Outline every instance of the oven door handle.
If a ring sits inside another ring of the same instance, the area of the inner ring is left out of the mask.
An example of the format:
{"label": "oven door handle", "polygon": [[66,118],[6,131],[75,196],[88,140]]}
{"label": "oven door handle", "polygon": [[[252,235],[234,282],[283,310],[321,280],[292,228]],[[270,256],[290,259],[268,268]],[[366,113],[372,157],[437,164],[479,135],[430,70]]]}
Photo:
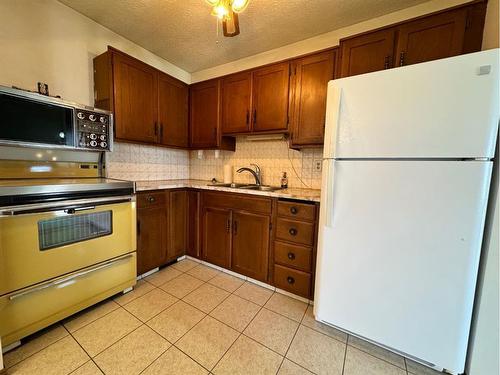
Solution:
{"label": "oven door handle", "polygon": [[112,260],[111,260],[91,268],[78,272],[67,277],[63,277],[59,279],[53,281],[49,281],[38,285],[15,294],[9,295],[9,300],[13,300],[42,290],[60,285],[66,283],[70,282],[75,279],[108,267],[112,266],[129,258],[133,256],[133,254],[128,254]]}
{"label": "oven door handle", "polygon": [[134,201],[134,196],[118,196],[116,197],[112,197],[76,200],[63,203],[65,204],[48,203],[44,203],[14,207],[5,207],[0,210],[0,217],[5,216],[14,216],[23,215],[44,213],[56,211],[62,211],[68,214],[73,214],[77,211],[95,209],[95,207],[99,205],[123,203]]}

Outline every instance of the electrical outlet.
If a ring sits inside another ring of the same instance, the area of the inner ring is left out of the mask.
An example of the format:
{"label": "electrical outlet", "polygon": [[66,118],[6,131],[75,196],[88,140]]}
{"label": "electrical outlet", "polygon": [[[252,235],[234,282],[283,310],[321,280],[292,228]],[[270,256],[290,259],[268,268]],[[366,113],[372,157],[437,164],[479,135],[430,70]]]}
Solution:
{"label": "electrical outlet", "polygon": [[321,171],[322,167],[322,161],[318,160],[314,162],[314,164],[315,170],[320,171]]}

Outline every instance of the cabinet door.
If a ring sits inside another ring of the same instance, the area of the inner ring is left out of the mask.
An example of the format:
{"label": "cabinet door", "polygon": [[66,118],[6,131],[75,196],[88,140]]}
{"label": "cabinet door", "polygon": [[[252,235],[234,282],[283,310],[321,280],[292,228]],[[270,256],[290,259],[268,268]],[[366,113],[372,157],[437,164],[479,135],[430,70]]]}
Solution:
{"label": "cabinet door", "polygon": [[219,111],[220,80],[213,80],[197,84],[192,85],[190,89],[190,142],[192,147],[206,148],[213,147],[217,147],[218,133],[220,116]]}
{"label": "cabinet door", "polygon": [[225,268],[229,268],[230,264],[231,234],[231,210],[208,207],[204,209],[203,220],[203,259],[209,262]]}
{"label": "cabinet door", "polygon": [[114,103],[115,125],[115,137],[118,139],[154,143],[157,141],[158,130],[157,119],[157,99],[158,89],[157,72],[152,68],[147,65],[140,62],[119,54],[113,54]]}
{"label": "cabinet door", "polygon": [[252,127],[253,132],[284,131],[288,130],[288,114],[289,92],[289,63],[287,62],[258,69],[253,72],[252,100],[253,104]]}
{"label": "cabinet door", "polygon": [[291,115],[292,113],[292,146],[311,145],[322,145],[324,138],[324,132],[326,112],[326,104],[327,86],[328,82],[334,78],[335,58],[336,54],[335,50],[322,53],[310,56],[297,60],[292,63],[292,71],[293,93]]}
{"label": "cabinet door", "polygon": [[167,261],[167,243],[166,239],[167,225],[167,213],[165,207],[151,207],[137,210],[137,274],[139,275],[158,267]]}
{"label": "cabinet door", "polygon": [[233,242],[231,260],[231,270],[261,281],[267,281],[269,252],[270,228],[270,216],[238,211],[233,211]]}
{"label": "cabinet door", "polygon": [[424,18],[403,24],[399,28],[399,33],[396,56],[396,65],[400,66],[418,63],[462,54],[466,26],[467,14],[467,9],[458,9],[458,10],[446,12]]}
{"label": "cabinet door", "polygon": [[188,145],[188,86],[185,84],[162,73],[159,73],[158,86],[158,114],[159,130],[160,134],[159,139],[161,144],[169,146],[186,148]]}
{"label": "cabinet door", "polygon": [[250,131],[250,119],[251,97],[251,72],[238,74],[227,77],[222,80],[221,97],[222,123],[222,133],[227,134],[242,133]]}
{"label": "cabinet door", "polygon": [[390,28],[346,39],[341,41],[340,45],[341,51],[341,68],[340,77],[346,77],[381,70],[393,67],[393,59],[395,32],[395,28]]}
{"label": "cabinet door", "polygon": [[180,191],[171,191],[169,194],[169,229],[168,236],[169,236],[168,259],[174,259],[186,254],[187,244],[188,207],[187,194],[188,192],[179,190]]}
{"label": "cabinet door", "polygon": [[201,258],[200,245],[200,233],[199,229],[200,227],[199,223],[200,219],[200,193],[197,191],[188,191],[188,236],[187,251],[187,255],[197,258]]}

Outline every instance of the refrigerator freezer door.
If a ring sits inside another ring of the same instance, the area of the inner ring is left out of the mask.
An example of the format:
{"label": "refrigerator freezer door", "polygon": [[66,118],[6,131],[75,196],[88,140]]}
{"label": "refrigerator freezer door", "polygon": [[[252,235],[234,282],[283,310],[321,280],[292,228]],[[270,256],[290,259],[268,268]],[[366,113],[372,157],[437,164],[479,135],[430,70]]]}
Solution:
{"label": "refrigerator freezer door", "polygon": [[473,303],[492,163],[484,161],[348,161],[326,160],[323,165],[324,177],[334,183],[323,183],[331,193],[323,192],[320,219],[320,243],[318,253],[316,281],[315,318],[455,373],[463,373]]}
{"label": "refrigerator freezer door", "polygon": [[499,101],[499,49],[481,52],[336,80],[329,82],[324,157],[329,158],[493,158],[500,114]]}

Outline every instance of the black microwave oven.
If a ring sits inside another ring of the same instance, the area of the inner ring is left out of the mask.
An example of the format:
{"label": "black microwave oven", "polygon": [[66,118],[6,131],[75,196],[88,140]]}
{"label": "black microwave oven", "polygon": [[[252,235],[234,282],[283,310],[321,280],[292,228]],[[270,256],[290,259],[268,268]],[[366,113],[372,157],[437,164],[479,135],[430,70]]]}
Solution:
{"label": "black microwave oven", "polygon": [[110,112],[86,106],[31,92],[0,86],[0,144],[5,145],[58,148],[84,150],[105,151],[111,151],[113,142],[113,117]]}

